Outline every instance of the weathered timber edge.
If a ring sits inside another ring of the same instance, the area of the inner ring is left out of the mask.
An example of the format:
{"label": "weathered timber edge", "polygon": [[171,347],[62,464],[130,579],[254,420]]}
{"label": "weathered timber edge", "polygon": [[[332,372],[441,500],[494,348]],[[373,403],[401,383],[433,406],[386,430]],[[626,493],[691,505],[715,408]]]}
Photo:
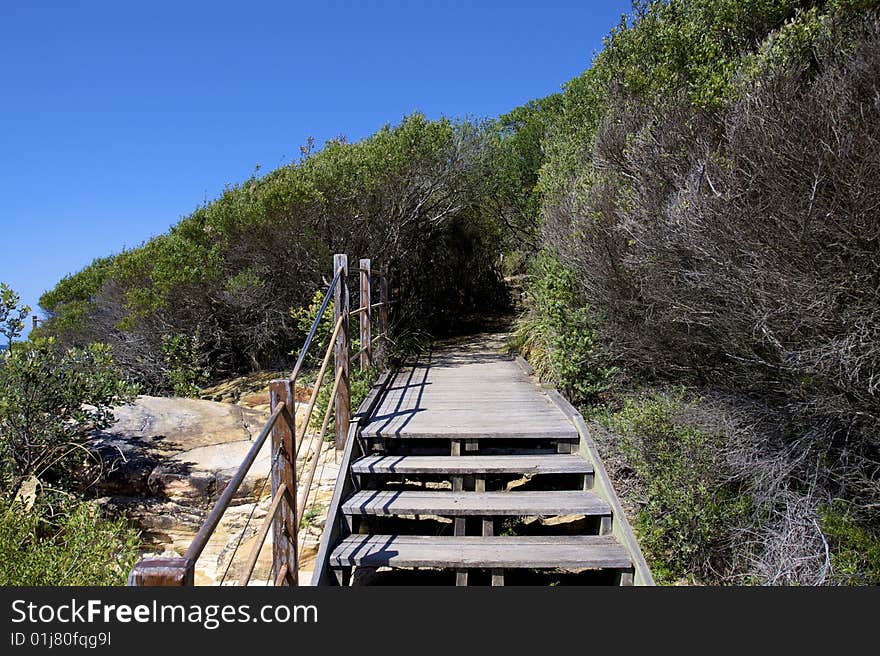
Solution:
{"label": "weathered timber edge", "polygon": [[348,497],[354,486],[350,464],[363,454],[358,434],[362,425],[370,416],[384,394],[389,384],[394,378],[395,371],[387,371],[380,375],[368,394],[350,420],[348,434],[340,463],[339,472],[328,512],[327,519],[321,538],[311,582],[312,586],[328,585],[330,581],[329,560],[333,547],[340,537],[342,516],[340,512],[343,500]]}
{"label": "weathered timber edge", "polygon": [[611,507],[614,519],[612,525],[612,533],[630,554],[634,569],[634,585],[654,586],[655,582],[616,493],[599,454],[594,440],[580,412],[554,388],[544,389],[549,397],[574,424],[580,436],[579,452],[594,466],[594,490],[605,498]]}
{"label": "weathered timber edge", "polygon": [[532,376],[536,374],[532,366],[520,355],[516,354],[513,359],[516,363],[527,376]]}

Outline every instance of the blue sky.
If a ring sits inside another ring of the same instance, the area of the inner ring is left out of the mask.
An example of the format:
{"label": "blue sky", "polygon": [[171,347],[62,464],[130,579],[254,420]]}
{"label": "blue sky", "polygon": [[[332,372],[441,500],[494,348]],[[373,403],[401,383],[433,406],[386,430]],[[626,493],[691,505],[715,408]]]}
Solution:
{"label": "blue sky", "polygon": [[0,0],[0,280],[11,284],[32,307],[45,289],[98,257],[137,245],[164,230],[205,200],[216,197],[225,185],[249,177],[258,163],[264,172],[291,161],[311,134],[318,143],[341,134],[354,141],[416,110],[434,117],[495,116],[524,102],[559,90],[564,82],[586,69],[608,31],[630,7],[630,0],[517,2],[391,1],[251,2],[57,2]]}

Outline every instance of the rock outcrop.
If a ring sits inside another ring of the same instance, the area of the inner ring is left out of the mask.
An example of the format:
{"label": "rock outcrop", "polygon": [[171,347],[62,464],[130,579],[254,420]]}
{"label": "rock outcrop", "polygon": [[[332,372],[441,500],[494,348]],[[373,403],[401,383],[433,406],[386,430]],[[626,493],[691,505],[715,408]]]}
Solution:
{"label": "rock outcrop", "polygon": [[[133,404],[115,409],[116,423],[96,436],[93,444],[102,454],[107,468],[100,484],[105,504],[128,515],[141,530],[145,548],[150,555],[183,555],[209,511],[239,467],[268,418],[267,394],[251,392],[235,404],[193,399],[140,396]],[[196,566],[196,584],[205,585],[234,582],[254,540],[254,534],[266,513],[271,492],[269,446],[268,439]],[[306,581],[316,549],[338,469],[332,444],[324,443],[316,477],[320,478],[301,532],[301,576]],[[266,581],[271,569],[271,534],[256,567],[252,581]],[[297,405],[298,425],[303,421],[304,405]]]}

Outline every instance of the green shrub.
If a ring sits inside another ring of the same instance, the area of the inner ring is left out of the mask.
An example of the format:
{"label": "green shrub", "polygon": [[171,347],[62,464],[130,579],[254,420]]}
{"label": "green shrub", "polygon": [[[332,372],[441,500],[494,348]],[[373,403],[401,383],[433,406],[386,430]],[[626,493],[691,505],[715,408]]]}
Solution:
{"label": "green shrub", "polygon": [[202,363],[201,345],[198,335],[177,334],[163,336],[162,343],[162,349],[164,360],[164,374],[167,385],[175,396],[186,397],[196,397],[199,392],[199,388],[208,381],[208,372]]}
{"label": "green shrub", "polygon": [[113,420],[112,407],[130,401],[138,390],[119,376],[107,345],[94,344],[82,349],[62,349],[51,338],[19,343],[13,349],[0,354],[0,486],[0,490],[15,491],[22,480],[30,475],[64,485],[84,473],[83,463],[94,462],[85,446],[90,431],[108,426]]}
{"label": "green shrub", "polygon": [[0,283],[0,334],[6,338],[7,342],[6,347],[11,350],[13,341],[20,336],[24,328],[24,320],[30,311],[30,306],[20,306],[20,296],[5,283]]}
{"label": "green shrub", "polygon": [[598,357],[590,309],[580,304],[575,293],[573,274],[551,256],[544,253],[535,261],[533,277],[527,291],[528,310],[517,322],[512,344],[531,364],[540,377],[555,384],[575,403],[583,403],[594,400],[598,394],[606,390],[616,370],[601,363]]}
{"label": "green shrub", "polygon": [[469,121],[429,120],[416,113],[355,143],[336,138],[293,163],[227,187],[220,197],[197,208],[168,231],[138,247],[102,260],[63,280],[40,298],[48,318],[41,331],[73,346],[96,341],[111,343],[117,361],[133,376],[153,390],[165,387],[162,340],[168,326],[203,325],[202,352],[210,355],[211,375],[217,379],[262,368],[276,368],[296,344],[298,333],[292,329],[288,309],[307,304],[316,289],[323,289],[333,253],[348,253],[352,270],[361,256],[390,265],[401,310],[422,329],[454,325],[457,318],[503,298],[500,279],[495,268],[500,252],[499,228],[493,214],[478,207],[494,185],[486,155],[487,126]]}
{"label": "green shrub", "polygon": [[[369,393],[372,385],[376,378],[377,373],[374,368],[361,369],[354,364],[349,371],[350,393],[350,406],[352,414],[354,413]],[[325,380],[319,392],[315,409],[310,422],[310,429],[319,430],[329,403],[332,390],[333,374],[329,371],[325,376]],[[335,414],[331,414],[325,439],[332,439],[335,428]]]}
{"label": "green shrub", "polygon": [[[320,321],[304,364],[313,368],[319,367],[327,348],[335,326],[334,313],[334,303],[331,299]],[[360,369],[355,360],[350,365],[349,373],[350,395],[350,408],[353,413],[366,397],[377,375],[375,368]],[[314,430],[320,429],[329,402],[334,380],[333,361],[332,357],[318,395],[315,408],[310,421],[310,428]],[[292,309],[290,313],[295,322],[295,326],[304,338],[311,328],[324,297],[324,291],[317,291],[309,305]],[[359,339],[350,333],[350,350],[352,354],[357,353],[361,348]],[[331,415],[326,436],[329,440],[335,429],[335,416]],[[298,357],[299,349],[290,354]],[[357,325],[352,321],[351,328]]]}
{"label": "green shrub", "polygon": [[732,543],[735,529],[743,524],[751,505],[750,499],[740,485],[729,479],[723,457],[724,436],[701,428],[684,415],[696,407],[686,402],[682,392],[669,395],[659,393],[628,399],[621,410],[606,418],[605,423],[620,439],[612,448],[618,451],[635,476],[640,507],[635,526],[642,547],[658,582],[671,583],[685,576],[704,582],[721,582],[733,569]]}
{"label": "green shrub", "polygon": [[[304,362],[305,367],[315,367],[319,366],[324,356],[335,325],[334,311],[335,305],[333,298],[331,298],[323,314]],[[316,291],[308,305],[290,309],[290,314],[298,334],[297,347],[289,354],[298,358],[301,349],[317,315],[324,298],[325,290],[321,289]]]}
{"label": "green shrub", "polygon": [[124,585],[128,573],[138,558],[139,534],[130,528],[124,520],[106,518],[94,503],[69,499],[56,498],[51,501],[39,500],[30,509],[20,501],[0,500],[0,586],[71,586]]}
{"label": "green shrub", "polygon": [[[88,439],[93,430],[107,427],[113,420],[112,408],[133,398],[138,390],[118,376],[108,345],[92,344],[85,348],[60,348],[53,338],[36,338],[18,344],[0,354],[0,585],[121,585],[137,557],[139,538],[123,521],[105,518],[96,504],[78,499],[72,492],[81,492],[102,473],[100,458],[89,449]],[[21,320],[28,310],[19,307],[18,297],[4,284],[0,288],[0,324],[8,329],[5,333],[10,340],[20,332]]]}
{"label": "green shrub", "polygon": [[880,533],[876,528],[870,528],[856,518],[851,505],[839,499],[821,509],[821,526],[830,544],[831,568],[831,580],[837,584],[848,585],[880,585]]}

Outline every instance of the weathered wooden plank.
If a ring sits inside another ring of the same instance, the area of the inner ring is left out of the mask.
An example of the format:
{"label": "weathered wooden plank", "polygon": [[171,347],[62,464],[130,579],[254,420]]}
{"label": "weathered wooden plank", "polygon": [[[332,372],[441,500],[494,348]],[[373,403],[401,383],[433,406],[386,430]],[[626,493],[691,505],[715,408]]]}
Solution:
{"label": "weathered wooden plank", "polygon": [[581,515],[602,516],[610,514],[610,507],[607,502],[592,492],[584,490],[500,492],[456,492],[427,490],[403,491],[363,490],[352,495],[341,505],[345,514],[392,515],[416,515],[431,514],[445,516],[555,516]]}
{"label": "weathered wooden plank", "polygon": [[357,474],[474,474],[481,473],[490,474],[513,473],[527,475],[550,474],[588,474],[593,472],[593,466],[579,455],[530,455],[466,456],[457,457],[447,456],[393,456],[373,455],[362,458],[352,465],[352,471]]}
{"label": "weathered wooden plank", "polygon": [[334,350],[335,372],[343,371],[335,405],[335,445],[338,451],[344,449],[351,411],[350,402],[349,353],[350,355],[348,263],[348,257],[344,254],[336,254],[333,259],[334,275],[337,270],[342,270],[339,280],[334,292],[334,324],[341,320],[341,327],[338,333]]}
{"label": "weathered wooden plank", "polygon": [[536,374],[532,366],[523,358],[519,355],[515,355],[514,358],[515,363],[517,364],[526,376],[532,376]]}
{"label": "weathered wooden plank", "polygon": [[[274,411],[280,404],[287,409],[274,424],[271,437],[272,451],[271,480],[273,499],[284,485],[288,491],[296,491],[295,406],[293,383],[290,379],[270,381],[270,405]],[[295,504],[281,504],[272,521],[273,539],[272,548],[274,574],[278,579],[283,566],[287,564],[286,582],[292,585],[298,585],[298,551],[297,547],[298,527]]]}
{"label": "weathered wooden plank", "polygon": [[383,264],[380,269],[379,292],[380,298],[378,312],[378,329],[379,333],[377,346],[374,358],[377,367],[384,368],[386,364],[389,340],[388,334],[389,316],[389,306],[390,298],[389,293],[388,270],[387,264]]}
{"label": "weathered wooden plank", "polygon": [[359,259],[359,296],[361,312],[359,312],[359,336],[361,348],[359,363],[362,370],[372,365],[372,341],[371,322],[372,318],[371,271],[371,259]]}
{"label": "weathered wooden plank", "polygon": [[[239,578],[238,586],[247,586],[250,581],[252,574],[269,531],[271,527],[280,504],[285,501],[293,507],[293,498],[286,486],[283,482],[276,492],[267,511],[266,515],[260,525],[244,568]],[[285,563],[283,574],[279,572],[277,576],[282,580],[286,579],[286,574],[289,569]]]}
{"label": "weathered wooden plank", "polygon": [[578,440],[578,434],[569,430],[551,431],[534,428],[527,430],[520,430],[512,428],[504,429],[476,428],[464,426],[452,427],[446,427],[428,428],[423,430],[399,429],[384,430],[364,429],[362,435],[369,438],[408,439],[446,439],[461,440],[474,439],[481,440],[504,439],[538,439],[561,440]]}
{"label": "weathered wooden plank", "polygon": [[344,539],[331,555],[330,562],[334,566],[448,567],[457,569],[478,568],[536,568],[591,569],[595,568],[626,569],[632,566],[627,552],[612,536],[450,536],[354,535]]}
{"label": "weathered wooden plank", "polygon": [[[442,516],[454,518],[454,536],[428,536],[346,535],[344,531],[329,542],[322,541],[324,563],[344,574],[354,566],[441,567],[454,571],[457,585],[466,585],[471,567],[490,569],[492,585],[503,585],[505,569],[518,567],[568,569],[608,568],[617,572],[620,584],[644,581],[638,548],[632,550],[628,535],[618,528],[617,497],[606,498],[606,480],[596,490],[524,490],[508,492],[484,491],[492,474],[575,474],[581,477],[576,486],[589,487],[600,464],[589,450],[575,453],[578,443],[584,447],[583,418],[552,389],[542,389],[529,378],[529,368],[474,341],[466,345],[433,352],[394,373],[360,425],[361,436],[390,446],[390,438],[403,440],[392,447],[406,454],[406,449],[423,450],[420,445],[407,439],[449,439],[451,455],[368,455],[348,465],[350,475],[432,475],[448,477],[454,490],[361,490],[344,494],[336,501],[338,521],[366,522],[366,516]],[[558,536],[494,536],[497,516],[580,516],[598,516],[601,535]],[[511,447],[503,440],[520,438],[534,440],[541,454],[488,456]],[[482,455],[467,455],[467,451],[477,445]],[[483,535],[465,535],[472,528]],[[549,445],[559,453],[547,453]],[[335,541],[338,546],[325,555]],[[481,520],[472,525],[471,517]]]}
{"label": "weathered wooden plank", "polygon": [[439,351],[398,372],[363,431],[364,436],[379,437],[449,438],[478,439],[485,437],[546,437],[550,439],[574,439],[578,434],[570,420],[541,389],[534,385],[519,366],[508,357],[484,348],[462,353]]}

